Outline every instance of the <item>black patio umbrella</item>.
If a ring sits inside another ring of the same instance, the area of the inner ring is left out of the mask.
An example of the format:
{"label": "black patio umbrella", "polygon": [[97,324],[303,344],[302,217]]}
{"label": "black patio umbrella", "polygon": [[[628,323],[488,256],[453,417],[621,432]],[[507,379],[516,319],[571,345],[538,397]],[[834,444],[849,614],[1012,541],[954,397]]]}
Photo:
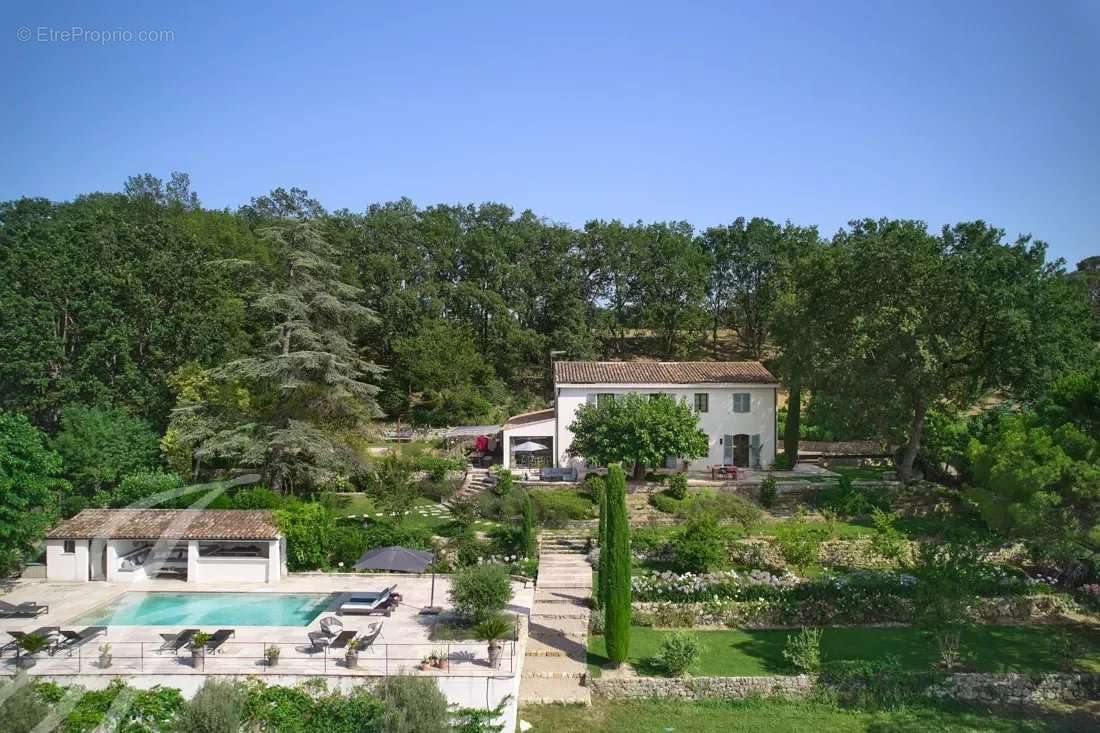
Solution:
{"label": "black patio umbrella", "polygon": [[431,597],[429,607],[434,607],[434,583],[435,579],[434,556],[432,552],[412,549],[399,546],[388,546],[375,548],[366,552],[354,566],[355,570],[380,570],[396,572],[421,573],[432,565]]}

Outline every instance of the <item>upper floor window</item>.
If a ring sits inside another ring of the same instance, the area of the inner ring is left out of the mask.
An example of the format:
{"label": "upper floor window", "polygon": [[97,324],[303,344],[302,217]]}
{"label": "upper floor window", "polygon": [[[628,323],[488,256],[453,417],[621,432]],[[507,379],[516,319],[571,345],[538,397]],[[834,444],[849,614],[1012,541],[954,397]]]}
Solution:
{"label": "upper floor window", "polygon": [[733,412],[738,413],[747,413],[751,411],[751,393],[733,393]]}
{"label": "upper floor window", "polygon": [[75,554],[76,546],[75,540],[63,540],[63,554]]}
{"label": "upper floor window", "polygon": [[694,393],[694,408],[697,413],[707,413],[709,410],[709,393]]}
{"label": "upper floor window", "polygon": [[598,393],[596,396],[596,402],[597,406],[604,404],[613,400],[614,398],[614,393]]}

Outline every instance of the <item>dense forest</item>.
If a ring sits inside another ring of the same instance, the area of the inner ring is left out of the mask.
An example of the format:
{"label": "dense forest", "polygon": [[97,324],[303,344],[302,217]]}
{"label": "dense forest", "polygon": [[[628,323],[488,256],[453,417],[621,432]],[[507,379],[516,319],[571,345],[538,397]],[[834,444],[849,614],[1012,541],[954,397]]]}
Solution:
{"label": "dense forest", "polygon": [[921,438],[942,412],[964,410],[989,395],[1024,403],[1037,399],[1059,375],[1095,360],[1096,327],[1083,278],[1046,259],[1046,245],[976,221],[932,231],[919,221],[858,219],[828,238],[813,227],[748,217],[698,231],[685,221],[627,223],[594,219],[578,229],[497,203],[419,207],[407,199],[368,206],[364,212],[328,211],[301,188],[276,189],[233,211],[204,209],[186,174],[173,173],[167,182],[148,174],[130,178],[121,193],[92,193],[66,203],[27,198],[0,204],[0,410],[27,419],[63,458],[64,479],[89,498],[138,467],[166,468],[190,481],[236,468],[260,469],[269,485],[288,492],[347,480],[377,419],[442,426],[490,420],[549,403],[551,359],[763,359],[781,378],[793,398],[786,418],[787,450],[793,454],[798,436],[877,437],[898,446],[903,476],[922,458]]}

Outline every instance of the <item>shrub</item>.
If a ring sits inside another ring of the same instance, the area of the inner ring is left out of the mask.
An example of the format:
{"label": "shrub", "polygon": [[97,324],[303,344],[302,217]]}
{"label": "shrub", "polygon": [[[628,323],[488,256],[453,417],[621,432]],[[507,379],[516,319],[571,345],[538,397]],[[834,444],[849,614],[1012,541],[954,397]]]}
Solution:
{"label": "shrub", "polygon": [[775,505],[778,495],[777,479],[773,476],[769,475],[764,478],[761,484],[759,492],[759,498],[760,504],[766,508],[770,508]]}
{"label": "shrub", "polygon": [[503,524],[495,527],[488,532],[492,555],[510,556],[512,555],[525,556],[524,539],[524,532],[523,527],[509,524]]}
{"label": "shrub", "polygon": [[821,527],[815,527],[801,517],[793,521],[780,525],[777,531],[777,545],[784,560],[804,573],[805,569],[815,563],[819,557],[820,547],[825,535],[825,529]]}
{"label": "shrub", "polygon": [[289,571],[304,571],[328,568],[330,561],[331,540],[336,527],[334,515],[324,506],[316,502],[303,503],[295,502],[276,512],[276,517],[279,527],[287,541],[287,563]]}
{"label": "shrub", "polygon": [[668,481],[668,487],[666,491],[668,495],[677,500],[682,500],[686,498],[688,485],[686,475],[682,473],[676,473],[671,475]]}
{"label": "shrub", "polygon": [[584,483],[585,489],[595,505],[599,506],[601,501],[602,495],[605,488],[605,479],[600,475],[595,473],[591,473],[586,476]]}
{"label": "shrub", "polygon": [[477,638],[492,641],[511,638],[515,637],[516,629],[516,625],[514,620],[501,614],[494,614],[484,619],[476,625],[474,632]]}
{"label": "shrub", "polygon": [[431,545],[431,533],[427,529],[421,528],[400,526],[391,522],[381,521],[375,521],[368,524],[362,531],[364,550],[386,546],[403,546],[418,549],[428,549]]}
{"label": "shrub", "polygon": [[885,512],[875,506],[873,510],[873,522],[875,531],[871,539],[872,549],[879,555],[893,562],[897,562],[904,556],[907,542],[904,534],[894,526],[897,518],[895,514]]}
{"label": "shrub", "polygon": [[448,507],[454,522],[465,527],[474,523],[480,514],[479,507],[477,501],[471,497],[463,497],[461,498],[456,498],[449,503]]}
{"label": "shrub", "polygon": [[880,490],[864,486],[856,487],[849,476],[842,475],[835,486],[818,490],[816,497],[816,501],[819,508],[825,508],[833,510],[843,517],[855,517],[869,515],[875,507],[888,512],[891,502],[889,496]]}
{"label": "shrub", "polygon": [[447,479],[450,472],[462,470],[464,466],[464,462],[460,459],[429,455],[425,455],[416,459],[414,463],[416,469],[427,473],[432,482],[439,483],[443,482]]}
{"label": "shrub", "polygon": [[703,648],[698,636],[687,631],[677,630],[666,636],[662,642],[658,656],[659,661],[670,676],[682,676],[697,664]]}
{"label": "shrub", "polygon": [[661,513],[674,514],[680,510],[680,502],[666,492],[650,493],[647,502]]}
{"label": "shrub", "polygon": [[345,524],[334,528],[330,541],[330,561],[332,566],[338,566],[342,563],[345,568],[349,568],[359,560],[367,549],[368,536],[360,527]]}
{"label": "shrub", "polygon": [[5,724],[3,728],[11,733],[29,733],[34,730],[47,714],[51,708],[39,693],[38,684],[24,679],[17,680],[21,682],[0,705],[0,715]]}
{"label": "shrub", "polygon": [[748,528],[759,522],[762,514],[761,510],[752,503],[733,493],[721,491],[715,492],[698,492],[681,504],[681,508],[677,512],[678,516],[689,517],[695,514],[713,514],[717,519],[728,520]]}
{"label": "shrub", "polygon": [[821,660],[821,629],[802,628],[798,633],[788,637],[782,654],[798,672],[816,676],[820,674],[822,665]]}
{"label": "shrub", "polygon": [[487,564],[485,565],[474,565],[464,568],[453,576],[450,591],[450,599],[457,612],[475,623],[482,621],[501,612],[514,595],[506,568],[500,565]]}
{"label": "shrub", "polygon": [[421,483],[418,488],[420,495],[427,498],[440,503],[448,502],[454,498],[462,482],[454,480],[433,480]]}
{"label": "shrub", "polygon": [[595,508],[589,496],[578,490],[554,490],[539,490],[531,492],[531,499],[533,503],[536,517],[545,525],[557,525],[569,520],[582,520],[595,518]]}
{"label": "shrub", "polygon": [[239,509],[266,510],[282,508],[285,499],[279,494],[265,487],[256,486],[244,489],[236,493],[232,498],[233,508]]}
{"label": "shrub", "polygon": [[776,457],[772,465],[772,469],[781,471],[792,470],[794,467],[794,462],[789,454],[784,451],[779,453]]}
{"label": "shrub", "polygon": [[393,676],[383,678],[374,689],[375,694],[383,704],[382,729],[386,733],[449,733],[450,729],[447,700],[433,679],[427,677]]}
{"label": "shrub", "polygon": [[589,633],[597,635],[603,635],[605,628],[605,610],[601,607],[592,609],[589,616]]}
{"label": "shrub", "polygon": [[497,496],[504,497],[510,494],[514,485],[514,478],[510,470],[504,469],[497,472],[497,480],[493,487],[493,491]]}
{"label": "shrub", "polygon": [[454,555],[457,567],[464,567],[477,565],[493,553],[491,545],[478,539],[473,528],[467,527],[452,539],[448,547]]}
{"label": "shrub", "polygon": [[694,517],[676,534],[671,543],[673,562],[682,570],[700,573],[706,572],[724,562],[727,554],[727,540],[714,515],[702,514]]}
{"label": "shrub", "polygon": [[478,708],[459,708],[452,713],[453,733],[502,733],[504,725],[493,722],[503,717],[510,698],[510,695],[499,703],[497,707],[491,710]]}
{"label": "shrub", "polygon": [[177,728],[181,733],[238,733],[241,729],[244,716],[247,694],[246,689],[238,682],[208,678],[192,699],[184,704],[178,713]]}

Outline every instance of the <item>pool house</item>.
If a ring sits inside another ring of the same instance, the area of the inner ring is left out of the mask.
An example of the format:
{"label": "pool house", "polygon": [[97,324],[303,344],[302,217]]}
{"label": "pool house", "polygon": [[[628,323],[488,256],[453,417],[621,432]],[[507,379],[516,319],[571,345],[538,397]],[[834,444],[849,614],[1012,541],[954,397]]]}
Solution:
{"label": "pool house", "polygon": [[47,579],[53,581],[75,581],[138,582],[156,579],[173,579],[189,583],[278,583],[286,574],[286,545],[271,511],[255,510],[88,509],[61,523],[49,532],[46,539]]}

